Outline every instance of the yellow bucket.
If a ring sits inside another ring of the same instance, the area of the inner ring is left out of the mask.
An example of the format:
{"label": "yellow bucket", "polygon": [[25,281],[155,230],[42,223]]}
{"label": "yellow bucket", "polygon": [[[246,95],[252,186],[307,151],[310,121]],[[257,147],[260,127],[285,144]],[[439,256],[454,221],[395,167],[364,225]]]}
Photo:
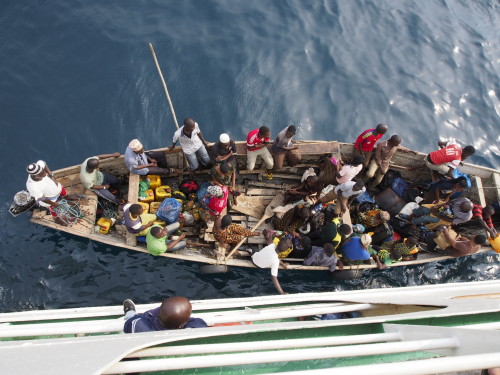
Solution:
{"label": "yellow bucket", "polygon": [[167,185],[163,185],[156,188],[156,195],[157,201],[162,201],[167,198],[170,198],[172,195],[172,191],[171,187]]}
{"label": "yellow bucket", "polygon": [[147,175],[147,179],[149,179],[150,183],[150,189],[152,189],[154,191],[157,187],[161,186],[161,179],[159,175]]}
{"label": "yellow bucket", "polygon": [[149,212],[152,214],[156,214],[156,213],[158,209],[161,204],[161,202],[151,202],[149,206]]}
{"label": "yellow bucket", "polygon": [[498,235],[493,239],[490,237],[489,236],[488,240],[490,243],[495,252],[500,253],[500,234],[496,234]]}
{"label": "yellow bucket", "polygon": [[112,225],[112,220],[108,218],[102,217],[97,221],[97,225],[100,227],[99,232],[100,233],[104,234],[108,234],[109,231]]}
{"label": "yellow bucket", "polygon": [[154,191],[151,189],[147,189],[149,190],[146,190],[147,197],[145,198],[139,198],[140,202],[149,203],[154,201],[155,200]]}

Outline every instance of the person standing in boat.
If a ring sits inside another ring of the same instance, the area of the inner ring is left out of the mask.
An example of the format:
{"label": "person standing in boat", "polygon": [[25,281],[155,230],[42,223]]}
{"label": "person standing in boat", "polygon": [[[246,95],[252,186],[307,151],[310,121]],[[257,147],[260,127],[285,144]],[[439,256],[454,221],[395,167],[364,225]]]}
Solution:
{"label": "person standing in boat", "polygon": [[179,171],[173,168],[168,168],[165,157],[164,152],[145,152],[142,143],[137,139],[133,139],[129,144],[125,151],[124,158],[125,163],[129,171],[134,174],[141,175],[146,175],[150,174],[167,176],[173,173],[178,173]]}
{"label": "person standing in boat", "polygon": [[100,160],[103,160],[111,158],[118,158],[121,153],[116,152],[112,154],[104,154],[88,158],[82,163],[80,171],[80,180],[85,189],[93,190],[97,195],[107,200],[116,204],[120,204],[122,201],[109,191],[110,186],[114,188],[119,188],[121,184],[118,178],[110,174],[102,172],[99,169]]}
{"label": "person standing in boat", "polygon": [[275,140],[272,145],[271,149],[274,162],[274,170],[280,170],[283,166],[285,159],[290,167],[292,167],[300,163],[302,157],[297,145],[294,145],[293,137],[295,136],[296,132],[296,126],[290,125],[278,133]]}
{"label": "person standing in boat", "polygon": [[398,135],[393,135],[387,140],[376,144],[374,156],[371,160],[365,176],[368,179],[375,177],[369,185],[369,188],[373,189],[380,184],[388,170],[390,165],[390,162],[395,154],[399,150],[416,154],[416,152],[410,150],[405,147],[401,146],[402,138]]}
{"label": "person standing in boat", "polygon": [[267,144],[269,143],[271,135],[269,128],[265,126],[261,126],[260,128],[250,131],[247,136],[247,170],[253,170],[255,167],[256,161],[259,155],[263,159],[266,165],[266,171],[268,179],[272,179],[272,171],[274,164],[273,158],[271,154],[267,148]]}
{"label": "person standing in boat", "polygon": [[160,306],[154,309],[149,310],[143,313],[137,313],[135,304],[132,300],[128,299],[123,302],[125,324],[124,322],[124,333],[134,333],[158,331],[169,330],[195,328],[202,328],[207,327],[207,323],[203,319],[191,317],[192,310],[192,306],[189,300],[184,297],[171,297],[164,300]]}
{"label": "person standing in boat", "polygon": [[57,224],[63,225],[67,225],[62,218],[65,215],[58,216],[57,209],[61,204],[57,201],[63,197],[69,200],[76,200],[80,198],[75,194],[68,195],[65,189],[54,177],[47,164],[44,161],[40,160],[35,163],[29,164],[26,169],[28,173],[28,178],[26,182],[27,189],[31,196],[35,199],[39,206],[47,208]]}
{"label": "person standing in boat", "polygon": [[378,124],[375,129],[370,129],[366,130],[359,135],[356,140],[354,144],[354,149],[356,153],[365,157],[365,159],[363,163],[363,167],[367,167],[371,160],[373,153],[373,149],[376,143],[388,130],[388,126],[384,124]]}
{"label": "person standing in boat", "polygon": [[228,134],[224,133],[219,136],[219,141],[214,144],[211,148],[210,152],[212,160],[215,164],[219,164],[225,161],[230,165],[236,170],[237,168],[236,157],[237,151],[235,142]]}
{"label": "person standing in boat", "polygon": [[283,291],[278,280],[278,270],[280,265],[286,269],[289,265],[287,263],[283,262],[279,259],[278,254],[290,250],[293,246],[292,241],[285,237],[280,240],[278,244],[272,243],[258,251],[254,252],[251,250],[249,250],[251,255],[252,261],[257,267],[262,268],[271,268],[271,275],[273,284],[277,290],[281,294],[288,294]]}
{"label": "person standing in boat", "polygon": [[185,124],[175,132],[173,138],[173,143],[168,150],[173,150],[177,142],[178,141],[189,163],[189,167],[192,172],[198,169],[199,165],[198,158],[203,166],[207,166],[210,162],[210,158],[207,151],[208,142],[204,138],[198,125],[192,118],[186,118],[183,123]]}
{"label": "person standing in boat", "polygon": [[462,149],[459,145],[449,142],[438,141],[438,145],[441,149],[429,153],[425,158],[425,165],[432,171],[432,178],[434,182],[438,181],[441,177],[453,178],[454,171],[462,161],[473,155],[475,153],[475,149],[472,145],[467,146]]}

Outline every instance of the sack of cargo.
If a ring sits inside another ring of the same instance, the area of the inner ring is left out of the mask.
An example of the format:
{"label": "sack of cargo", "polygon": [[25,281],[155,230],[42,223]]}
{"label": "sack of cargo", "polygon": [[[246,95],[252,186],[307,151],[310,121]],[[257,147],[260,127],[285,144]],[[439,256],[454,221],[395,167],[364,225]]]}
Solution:
{"label": "sack of cargo", "polygon": [[156,215],[159,219],[163,220],[169,224],[171,224],[177,221],[181,212],[182,206],[183,205],[173,198],[166,198],[162,203],[158,209]]}
{"label": "sack of cargo", "polygon": [[179,186],[179,190],[185,194],[187,197],[189,194],[190,193],[195,193],[198,189],[198,185],[194,180],[186,179],[182,181],[181,182]]}

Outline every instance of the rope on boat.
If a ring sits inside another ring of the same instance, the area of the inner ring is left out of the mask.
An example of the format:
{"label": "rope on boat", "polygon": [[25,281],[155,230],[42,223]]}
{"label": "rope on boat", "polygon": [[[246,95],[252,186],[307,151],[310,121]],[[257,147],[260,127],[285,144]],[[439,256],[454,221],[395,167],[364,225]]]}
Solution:
{"label": "rope on boat", "polygon": [[54,208],[53,210],[57,217],[63,222],[67,225],[72,225],[76,223],[78,219],[85,218],[81,211],[78,203],[68,203],[68,201],[63,199],[63,200],[59,201],[59,206]]}

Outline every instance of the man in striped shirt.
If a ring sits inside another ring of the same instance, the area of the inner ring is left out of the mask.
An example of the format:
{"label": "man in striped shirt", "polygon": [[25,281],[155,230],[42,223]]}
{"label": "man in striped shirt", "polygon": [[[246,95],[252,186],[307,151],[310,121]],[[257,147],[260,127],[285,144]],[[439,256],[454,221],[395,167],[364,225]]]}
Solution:
{"label": "man in striped shirt", "polygon": [[495,238],[497,234],[496,230],[494,227],[493,222],[491,217],[495,212],[494,208],[490,205],[483,207],[479,205],[474,204],[472,212],[472,217],[478,221],[485,230],[489,233],[491,238]]}

